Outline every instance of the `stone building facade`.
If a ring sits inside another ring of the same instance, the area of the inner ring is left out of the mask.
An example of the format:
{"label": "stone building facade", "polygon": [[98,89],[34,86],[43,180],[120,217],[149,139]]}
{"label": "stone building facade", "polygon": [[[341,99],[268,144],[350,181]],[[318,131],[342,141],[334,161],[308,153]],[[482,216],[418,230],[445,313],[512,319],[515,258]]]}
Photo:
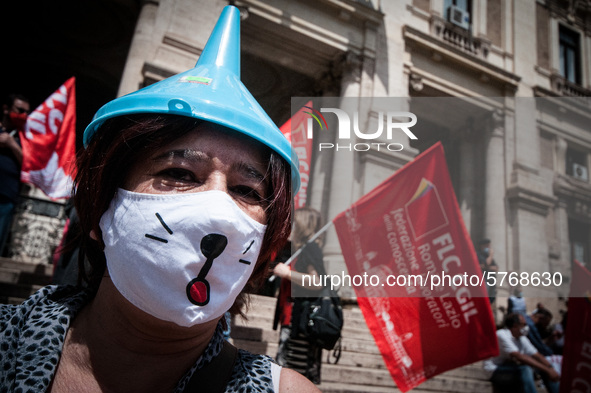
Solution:
{"label": "stone building facade", "polygon": [[[591,113],[588,98],[591,92],[591,1],[454,0],[297,0],[245,0],[233,2],[242,9],[243,80],[279,126],[290,116],[290,97],[397,97],[403,101],[401,106],[417,115],[417,141],[403,140],[404,150],[393,152],[373,149],[349,154],[314,154],[307,201],[330,219],[437,140],[442,141],[463,217],[474,242],[484,237],[492,238],[496,261],[502,271],[538,271],[561,272],[568,281],[572,258],[591,264],[591,184],[588,176],[591,150]],[[219,13],[227,1],[161,0],[143,2],[119,90],[120,95],[194,66]],[[328,231],[325,249],[329,269],[344,263],[334,231]],[[358,101],[368,127],[384,107],[382,99]],[[526,288],[526,295],[545,298],[554,296],[539,288]],[[335,134],[321,134],[314,142],[334,141]],[[510,289],[501,287],[499,305]]]}

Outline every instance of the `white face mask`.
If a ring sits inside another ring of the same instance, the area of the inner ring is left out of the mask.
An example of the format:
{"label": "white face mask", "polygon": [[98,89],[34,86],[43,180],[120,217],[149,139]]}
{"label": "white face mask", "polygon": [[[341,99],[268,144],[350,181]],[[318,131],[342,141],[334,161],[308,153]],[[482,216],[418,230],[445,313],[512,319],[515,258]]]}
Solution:
{"label": "white face mask", "polygon": [[529,326],[525,326],[520,329],[520,334],[523,336],[527,336],[529,332]]}
{"label": "white face mask", "polygon": [[105,254],[110,278],[120,293],[135,306],[156,318],[187,327],[213,320],[222,316],[232,305],[249,278],[258,258],[266,226],[257,222],[241,210],[226,192],[210,191],[181,194],[145,194],[119,189],[109,208],[101,218],[100,225],[105,245]]}

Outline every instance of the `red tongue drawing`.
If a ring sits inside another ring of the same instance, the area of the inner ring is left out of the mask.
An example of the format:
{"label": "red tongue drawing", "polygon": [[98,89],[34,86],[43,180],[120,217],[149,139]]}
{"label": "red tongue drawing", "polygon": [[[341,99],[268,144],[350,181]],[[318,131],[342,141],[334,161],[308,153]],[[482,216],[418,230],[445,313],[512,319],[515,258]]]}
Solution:
{"label": "red tongue drawing", "polygon": [[202,254],[206,257],[206,261],[200,271],[197,277],[189,282],[186,288],[187,298],[194,304],[200,306],[206,305],[210,299],[210,289],[209,282],[205,279],[213,263],[214,259],[218,257],[223,251],[227,244],[227,240],[226,236],[218,234],[207,234],[201,241],[200,247]]}
{"label": "red tongue drawing", "polygon": [[197,279],[198,281],[193,282],[190,286],[190,297],[194,303],[202,305],[207,304],[209,300],[209,285],[207,281]]}

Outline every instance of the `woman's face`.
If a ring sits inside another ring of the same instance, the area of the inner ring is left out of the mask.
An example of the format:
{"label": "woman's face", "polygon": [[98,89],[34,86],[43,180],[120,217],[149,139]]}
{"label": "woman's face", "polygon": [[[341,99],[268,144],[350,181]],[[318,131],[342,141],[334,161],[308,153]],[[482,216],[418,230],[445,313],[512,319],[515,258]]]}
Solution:
{"label": "woman's face", "polygon": [[266,210],[269,188],[269,180],[266,175],[268,159],[263,146],[254,140],[231,131],[227,131],[210,124],[205,123],[186,135],[167,145],[163,146],[151,156],[139,161],[132,167],[124,187],[129,191],[154,194],[166,194],[191,193],[212,190],[219,190],[227,193],[244,212],[259,223],[266,224]]}

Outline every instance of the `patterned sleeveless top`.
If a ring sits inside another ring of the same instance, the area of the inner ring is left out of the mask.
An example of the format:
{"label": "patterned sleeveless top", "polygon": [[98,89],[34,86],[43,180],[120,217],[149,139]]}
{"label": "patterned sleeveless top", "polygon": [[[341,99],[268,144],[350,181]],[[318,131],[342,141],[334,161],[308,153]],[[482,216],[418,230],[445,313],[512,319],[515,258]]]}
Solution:
{"label": "patterned sleeveless top", "polygon": [[[67,330],[80,309],[91,300],[90,294],[70,286],[66,287],[48,286],[40,290],[20,305],[0,305],[0,393],[8,393],[45,392],[53,380],[61,354]],[[239,350],[230,379],[226,388],[226,393],[239,392],[261,392],[270,393],[274,392],[271,370],[272,359],[268,356],[252,354],[243,350]],[[183,390],[195,371],[211,361],[221,350],[224,341],[221,323],[219,324],[213,337],[202,355],[188,372],[182,377],[173,393],[190,393]]]}

